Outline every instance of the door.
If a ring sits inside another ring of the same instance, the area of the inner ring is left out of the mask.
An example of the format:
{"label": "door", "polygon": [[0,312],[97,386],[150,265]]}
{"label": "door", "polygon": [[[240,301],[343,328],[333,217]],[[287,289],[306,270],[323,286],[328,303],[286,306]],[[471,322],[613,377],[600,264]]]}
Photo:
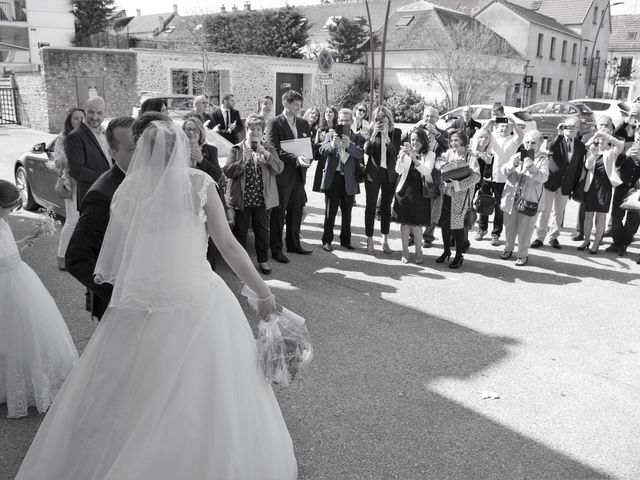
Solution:
{"label": "door", "polygon": [[294,90],[301,94],[303,90],[303,74],[287,73],[276,73],[276,81],[275,114],[278,115],[283,112],[282,95],[289,90]]}
{"label": "door", "polygon": [[83,107],[88,99],[98,96],[102,97],[107,103],[104,93],[104,77],[76,77],[77,95],[77,106]]}

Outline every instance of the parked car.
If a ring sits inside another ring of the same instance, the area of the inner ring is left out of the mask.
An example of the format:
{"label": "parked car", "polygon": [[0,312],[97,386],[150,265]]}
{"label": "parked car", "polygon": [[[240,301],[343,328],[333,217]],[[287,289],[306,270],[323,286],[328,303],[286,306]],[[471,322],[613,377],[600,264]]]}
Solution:
{"label": "parked car", "polygon": [[181,94],[165,95],[154,92],[150,92],[144,91],[136,103],[133,108],[132,117],[137,118],[143,102],[151,98],[160,98],[166,101],[167,105],[167,115],[173,119],[182,119],[186,113],[193,111],[193,102],[194,96]]}
{"label": "parked car", "polygon": [[611,118],[616,128],[621,124],[628,115],[631,108],[631,103],[619,100],[603,99],[575,99],[570,101],[570,103],[580,103],[586,106],[592,110],[596,116],[601,115],[607,115]]}
{"label": "parked car", "polygon": [[[22,154],[14,164],[14,171],[15,183],[21,194],[24,208],[28,210],[35,210],[40,207],[46,207],[61,217],[65,216],[64,200],[59,198],[54,191],[58,173],[55,168],[54,153],[55,143],[58,137],[51,141],[39,143],[35,145],[28,151]],[[207,129],[207,143],[216,146],[218,150],[219,165],[224,166],[233,144],[217,133]],[[173,120],[177,127],[181,127],[182,118]]]}
{"label": "parked car", "polygon": [[579,135],[582,136],[594,132],[596,127],[595,116],[592,110],[582,103],[556,102],[540,102],[527,107],[526,109],[535,120],[538,126],[538,130],[545,135],[553,136],[557,135],[557,126],[569,117],[574,117],[578,119],[580,123]]}
{"label": "parked car", "polygon": [[[517,126],[524,131],[534,130],[537,128],[535,120],[529,114],[526,110],[517,107],[505,106],[504,108],[506,116],[513,119]],[[442,130],[448,130],[456,119],[462,117],[462,109],[465,107],[459,107],[443,114],[435,125]],[[472,118],[479,122],[484,126],[492,117],[492,105],[487,104],[485,105],[470,105],[473,109]]]}

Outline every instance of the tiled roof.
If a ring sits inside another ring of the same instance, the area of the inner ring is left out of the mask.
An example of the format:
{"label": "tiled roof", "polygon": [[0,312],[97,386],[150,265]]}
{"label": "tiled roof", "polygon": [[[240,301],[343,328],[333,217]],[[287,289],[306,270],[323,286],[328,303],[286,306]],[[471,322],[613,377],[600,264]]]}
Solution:
{"label": "tiled roof", "polygon": [[612,23],[612,33],[609,39],[609,50],[614,51],[619,50],[640,51],[640,15],[617,15],[611,17]]}
{"label": "tiled roof", "polygon": [[160,23],[159,18],[160,16],[162,18],[165,26],[176,14],[173,11],[168,13],[163,13],[152,15],[141,15],[132,17],[130,22],[126,25],[129,35],[135,36],[136,35],[151,34],[158,28]]}
{"label": "tiled roof", "polygon": [[[528,9],[533,10],[543,15],[553,18],[563,25],[580,25],[584,22],[594,0],[513,0],[512,3],[516,3],[521,6]],[[536,8],[539,3],[539,8]]]}
{"label": "tiled roof", "polygon": [[532,10],[530,10],[515,3],[515,1],[497,0],[495,3],[501,3],[527,21],[550,28],[575,37],[580,37],[576,33],[555,20],[555,19]]}

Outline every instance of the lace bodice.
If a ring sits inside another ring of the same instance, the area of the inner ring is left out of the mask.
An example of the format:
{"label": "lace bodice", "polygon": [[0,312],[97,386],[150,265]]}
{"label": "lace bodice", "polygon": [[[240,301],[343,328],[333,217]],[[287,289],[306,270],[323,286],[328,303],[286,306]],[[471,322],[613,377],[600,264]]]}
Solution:
{"label": "lace bodice", "polygon": [[12,269],[15,265],[21,261],[19,251],[11,230],[5,219],[0,219],[0,271],[4,271]]}
{"label": "lace bodice", "polygon": [[207,217],[204,209],[207,203],[208,197],[207,192],[208,188],[214,181],[209,175],[199,170],[191,168],[189,171],[190,178],[194,187],[195,199],[194,197],[195,212],[202,225],[202,236],[203,240],[202,245],[203,253],[206,257],[206,252],[208,244],[208,232],[206,227]]}

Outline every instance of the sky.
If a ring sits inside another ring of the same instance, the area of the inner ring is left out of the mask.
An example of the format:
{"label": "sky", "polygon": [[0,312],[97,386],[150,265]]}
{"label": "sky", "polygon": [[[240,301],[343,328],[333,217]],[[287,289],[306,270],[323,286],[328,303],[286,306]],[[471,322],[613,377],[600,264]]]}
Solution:
{"label": "sky", "polygon": [[[144,15],[169,12],[173,11],[173,3],[179,4],[179,14],[186,15],[192,13],[203,13],[207,12],[216,13],[220,11],[220,6],[224,4],[229,11],[234,4],[241,10],[245,0],[191,0],[116,0],[117,6],[126,10],[128,15],[134,15],[138,7]],[[625,0],[623,4],[611,7],[611,11],[613,15],[635,13],[640,13],[640,0]],[[251,0],[252,8],[273,8],[285,6],[288,0]],[[299,5],[318,4],[321,0],[289,0],[290,5]]]}

